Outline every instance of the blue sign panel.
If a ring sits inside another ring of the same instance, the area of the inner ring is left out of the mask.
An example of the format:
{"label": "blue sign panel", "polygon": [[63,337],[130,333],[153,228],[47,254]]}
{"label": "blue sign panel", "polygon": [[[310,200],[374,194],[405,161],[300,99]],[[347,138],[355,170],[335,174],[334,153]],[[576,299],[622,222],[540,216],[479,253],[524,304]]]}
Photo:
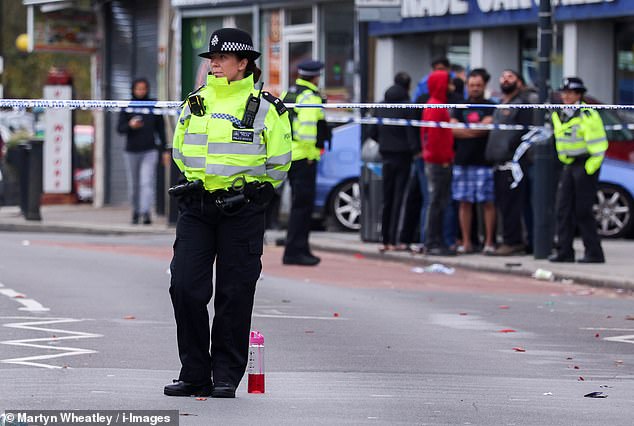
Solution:
{"label": "blue sign panel", "polygon": [[[537,26],[538,18],[539,0],[402,0],[401,13],[402,21],[395,23],[369,22],[369,34],[373,36],[438,31],[533,24]],[[634,1],[630,0],[551,0],[554,10],[554,20],[560,22],[577,20],[609,18],[634,15]]]}

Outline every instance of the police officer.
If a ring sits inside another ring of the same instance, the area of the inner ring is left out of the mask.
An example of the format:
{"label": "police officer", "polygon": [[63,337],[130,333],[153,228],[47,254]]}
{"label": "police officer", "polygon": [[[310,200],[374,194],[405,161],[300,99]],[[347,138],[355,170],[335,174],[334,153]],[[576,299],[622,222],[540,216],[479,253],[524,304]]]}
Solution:
{"label": "police officer", "polygon": [[[292,163],[288,176],[291,187],[292,199],[285,249],[283,257],[283,264],[292,265],[315,266],[320,262],[320,258],[311,253],[309,245],[309,235],[316,188],[316,180],[317,162],[320,158],[320,151],[325,141],[330,139],[324,113],[322,108],[295,108],[291,115],[293,139],[292,144]],[[308,104],[320,104],[324,102],[317,87],[324,64],[319,61],[312,60],[303,62],[298,65],[298,77],[284,98],[285,103]]]}
{"label": "police officer", "polygon": [[[238,29],[222,28],[210,36],[209,51],[198,56],[210,59],[211,68],[205,86],[189,96],[176,127],[173,143],[173,159],[187,180],[170,191],[177,198],[179,209],[171,270],[170,293],[176,319],[179,356],[182,366],[178,380],[163,389],[168,396],[206,396],[232,398],[247,366],[249,335],[256,282],[260,276],[265,217],[264,206],[274,189],[285,179],[291,160],[291,139],[289,122],[284,105],[280,100],[261,90],[259,82],[260,71],[254,62],[261,54],[254,49],[250,34]],[[216,274],[213,324],[210,332],[207,306],[212,297],[214,262]]]}
{"label": "police officer", "polygon": [[[549,257],[550,262],[575,262],[573,243],[576,225],[578,227],[585,247],[585,255],[576,262],[583,263],[601,263],[605,261],[597,230],[597,225],[592,209],[596,197],[599,172],[608,143],[602,120],[597,111],[589,108],[565,109],[551,113],[558,157],[564,165],[557,190],[557,218],[558,252]],[[584,104],[582,99],[586,89],[582,80],[576,77],[565,78],[561,87],[563,104]]]}

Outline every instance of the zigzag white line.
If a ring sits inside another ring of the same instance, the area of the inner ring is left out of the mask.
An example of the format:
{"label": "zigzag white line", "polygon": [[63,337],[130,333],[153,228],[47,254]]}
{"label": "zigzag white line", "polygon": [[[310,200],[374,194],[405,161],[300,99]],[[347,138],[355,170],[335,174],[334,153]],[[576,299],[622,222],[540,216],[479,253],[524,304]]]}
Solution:
{"label": "zigzag white line", "polygon": [[57,337],[47,337],[41,338],[1,341],[0,344],[19,346],[49,350],[65,351],[60,353],[31,356],[27,357],[6,359],[0,360],[0,363],[14,364],[18,364],[51,369],[64,368],[59,366],[41,363],[35,361],[45,360],[62,357],[97,353],[97,351],[93,350],[70,347],[65,347],[37,344],[34,342],[56,342],[62,340],[67,340],[102,337],[102,335],[91,333],[72,331],[53,328],[36,327],[42,325],[78,322],[85,321],[82,319],[60,318],[50,318],[46,319],[36,318],[14,317],[5,317],[2,319],[29,319],[32,321],[4,324],[2,326],[12,328],[40,331],[48,333],[63,334],[67,336]]}

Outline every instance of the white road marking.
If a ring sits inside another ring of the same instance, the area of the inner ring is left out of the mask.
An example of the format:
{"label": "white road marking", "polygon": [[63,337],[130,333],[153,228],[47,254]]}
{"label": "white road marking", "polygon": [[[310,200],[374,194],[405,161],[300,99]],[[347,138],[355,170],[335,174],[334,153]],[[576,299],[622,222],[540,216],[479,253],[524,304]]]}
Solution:
{"label": "white road marking", "polygon": [[321,320],[346,320],[346,318],[336,317],[328,317],[308,316],[286,315],[261,314],[255,313],[251,316],[262,318],[268,318],[291,319],[298,319]]}
{"label": "white road marking", "polygon": [[634,335],[625,335],[621,336],[618,336],[603,338],[603,340],[617,342],[627,343],[634,344]]}
{"label": "white road marking", "polygon": [[[4,327],[38,331],[53,334],[49,337],[3,341],[0,341],[0,344],[33,348],[46,350],[46,354],[26,357],[5,359],[0,360],[0,363],[17,364],[52,369],[64,368],[65,367],[36,362],[34,361],[39,361],[70,356],[90,354],[98,352],[93,350],[70,347],[49,346],[51,342],[58,342],[62,340],[66,340],[90,338],[103,337],[98,334],[66,330],[54,328],[37,327],[41,325],[80,322],[85,321],[82,319],[60,318],[50,318],[44,319],[40,318],[20,317],[0,317],[0,319],[21,320],[26,319],[30,321],[13,323],[3,324]],[[51,354],[51,350],[58,351],[62,353]],[[35,343],[47,342],[49,345]],[[59,337],[59,334],[67,334],[64,336]]]}
{"label": "white road marking", "polygon": [[600,331],[634,331],[634,329],[630,328],[614,328],[594,327],[586,327],[584,328],[580,328],[580,330]]}
{"label": "white road marking", "polygon": [[[0,293],[23,305],[23,307],[17,308],[22,311],[37,312],[46,312],[51,309],[45,307],[38,302],[33,299],[25,298],[24,295],[12,289],[8,288],[1,288]],[[5,287],[1,282],[0,287]]]}

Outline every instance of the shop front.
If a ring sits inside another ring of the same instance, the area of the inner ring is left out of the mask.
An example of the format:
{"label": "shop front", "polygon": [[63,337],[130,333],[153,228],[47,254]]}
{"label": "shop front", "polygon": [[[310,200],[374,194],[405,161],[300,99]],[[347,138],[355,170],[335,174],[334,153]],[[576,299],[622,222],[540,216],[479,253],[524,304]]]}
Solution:
{"label": "shop front", "polygon": [[352,0],[335,2],[282,1],[272,4],[263,1],[241,2],[227,2],[211,7],[206,1],[171,0],[176,12],[178,27],[173,35],[180,40],[181,55],[173,59],[180,64],[182,86],[178,96],[182,97],[204,83],[210,62],[196,55],[206,50],[211,32],[223,27],[237,27],[252,33],[255,46],[263,54],[257,63],[263,71],[262,79],[267,90],[279,96],[295,79],[297,64],[306,59],[317,58],[326,64],[323,77],[320,83],[330,101],[351,101],[354,96],[354,5]]}
{"label": "shop front", "polygon": [[[446,0],[442,1],[400,0],[400,22],[373,21],[369,25],[369,35],[376,39],[376,60],[374,66],[374,91],[376,99],[390,85],[395,72],[408,71],[416,81],[429,72],[431,59],[444,55],[452,62],[469,68],[486,67],[494,79],[506,68],[520,70],[529,84],[537,85],[538,17],[539,0]],[[632,60],[634,39],[631,20],[634,15],[634,2],[626,0],[553,0],[553,41],[551,63],[551,86],[556,87],[564,76],[577,75],[584,79],[592,95],[603,102],[632,103],[634,85]],[[495,93],[497,84],[492,84],[490,88]]]}

